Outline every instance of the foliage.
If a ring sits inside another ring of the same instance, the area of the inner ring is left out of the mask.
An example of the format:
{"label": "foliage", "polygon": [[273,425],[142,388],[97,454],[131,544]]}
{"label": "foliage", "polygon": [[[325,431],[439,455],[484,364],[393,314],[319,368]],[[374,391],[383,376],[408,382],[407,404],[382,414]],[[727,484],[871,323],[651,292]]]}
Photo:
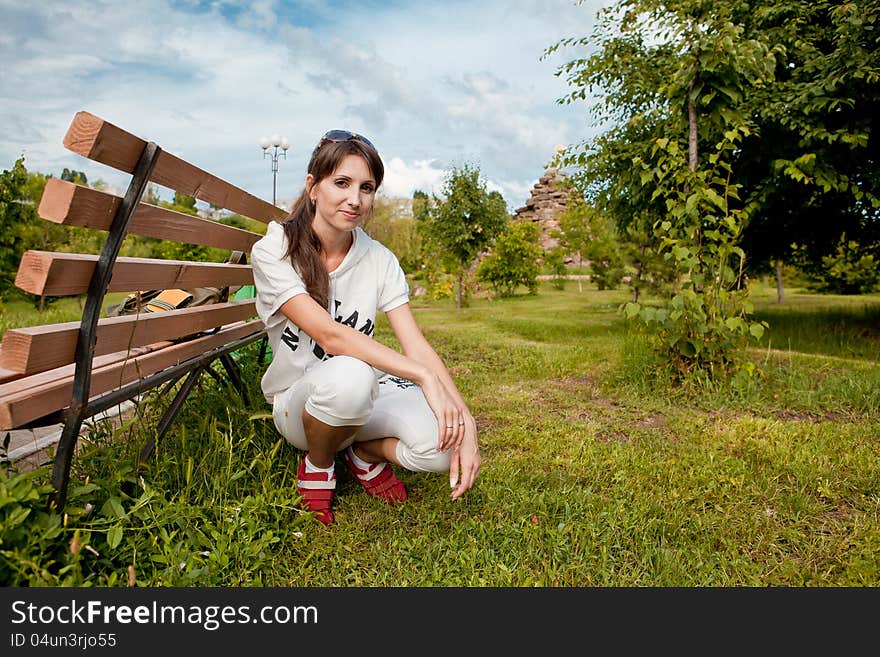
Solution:
{"label": "foliage", "polygon": [[504,228],[509,218],[505,201],[498,192],[486,192],[486,182],[481,178],[479,168],[471,163],[458,167],[453,167],[446,176],[442,191],[443,198],[433,197],[431,203],[419,210],[421,218],[417,220],[424,251],[441,253],[445,270],[455,276],[457,281],[456,306],[462,307],[465,290],[464,277],[479,254],[485,251]]}
{"label": "foliage", "polygon": [[[739,369],[733,359],[740,339],[759,336],[763,326],[748,321],[749,306],[740,282],[746,254],[736,246],[745,218],[737,206],[739,188],[730,184],[732,156],[744,138],[753,133],[741,99],[773,76],[776,53],[761,39],[745,37],[743,28],[732,20],[732,8],[690,0],[624,0],[603,11],[594,38],[601,48],[587,59],[573,60],[559,70],[575,89],[563,102],[585,97],[588,90],[604,91],[596,113],[616,124],[590,145],[564,155],[568,163],[587,167],[599,182],[588,195],[628,236],[627,227],[653,234],[657,250],[675,269],[677,290],[659,307],[632,302],[625,307],[627,317],[638,318],[654,330],[658,347],[674,370],[683,374],[696,370],[723,376]],[[590,39],[566,39],[549,50],[565,45],[585,45]],[[631,200],[622,204],[613,200],[620,196]],[[715,148],[701,149],[707,142]]]}
{"label": "foliage", "polygon": [[[223,385],[190,396],[190,404],[210,403],[225,410],[219,414],[202,410],[192,413],[189,421],[178,420],[178,438],[191,448],[179,445],[183,458],[161,452],[138,469],[133,466],[141,441],[124,439],[131,425],[114,438],[108,422],[91,423],[83,451],[77,455],[63,515],[46,509],[50,488],[40,481],[45,472],[0,473],[0,582],[8,586],[180,586],[213,585],[223,581],[235,586],[264,584],[270,578],[275,562],[306,519],[294,511],[297,500],[294,471],[286,471],[286,443],[271,430],[263,431],[263,422],[254,422],[240,403],[234,412],[226,409],[230,395],[236,394]],[[145,400],[153,409],[144,408],[147,417],[130,421],[148,427],[157,423],[160,398],[151,393]],[[75,467],[88,463],[89,474],[81,476]]]}
{"label": "foliage", "polygon": [[171,260],[211,262],[223,262],[228,258],[230,251],[212,247],[174,242],[166,240],[154,246],[152,252],[154,257]]}
{"label": "foliage", "polygon": [[38,585],[78,585],[82,582],[81,574],[77,572],[78,558],[69,550],[64,519],[60,514],[46,510],[51,487],[37,478],[41,474],[37,471],[20,474],[10,474],[0,467],[0,581],[5,586]]}
{"label": "foliage", "polygon": [[834,0],[765,0],[757,7],[741,11],[741,21],[750,35],[764,35],[780,51],[773,84],[760,89],[745,101],[761,132],[744,142],[735,162],[736,181],[750,194],[744,201],[750,218],[742,239],[754,268],[759,269],[771,260],[790,258],[792,241],[800,244],[798,259],[813,269],[821,268],[823,258],[832,254],[844,232],[852,240],[865,244],[880,241],[880,180],[876,144],[878,111],[880,104],[880,5],[876,2],[838,2]]}
{"label": "foliage", "polygon": [[660,237],[654,233],[653,228],[646,229],[643,221],[636,221],[625,228],[625,238],[618,245],[623,263],[624,270],[629,276],[629,285],[632,290],[632,301],[637,303],[643,290],[653,296],[670,293],[677,279],[677,271],[672,261],[664,259],[660,244]]}
{"label": "foliage", "polygon": [[[838,241],[833,252],[823,257],[821,268],[809,268],[816,283],[815,287],[818,291],[839,294],[862,294],[872,292],[880,288],[880,245],[872,249],[866,248],[854,240],[848,240],[844,232]],[[804,255],[805,247],[795,244],[793,250],[793,259],[795,263],[809,267],[809,257]]]}
{"label": "foliage", "polygon": [[198,215],[195,198],[175,190],[172,202],[170,203],[160,201],[161,206],[180,212],[193,215]]}
{"label": "foliage", "polygon": [[565,289],[566,277],[568,271],[565,262],[565,249],[560,243],[556,247],[545,253],[544,260],[545,270],[552,276],[551,281],[555,289],[561,290]]}
{"label": "foliage", "polygon": [[575,202],[573,206],[562,218],[560,223],[567,236],[574,234],[578,236],[575,241],[579,253],[589,261],[591,281],[595,283],[600,290],[613,289],[619,284],[624,271],[620,245],[614,224],[602,213],[581,202]]}
{"label": "foliage", "polygon": [[553,235],[559,240],[559,244],[565,254],[576,258],[579,267],[581,266],[589,244],[592,238],[590,231],[588,216],[588,206],[582,199],[578,199],[574,195],[570,195],[571,204],[567,208],[559,217],[560,230]]}
{"label": "foliage", "polygon": [[261,235],[265,235],[267,228],[267,224],[263,222],[240,215],[236,213],[232,213],[221,217],[218,220],[219,223],[250,231]]}
{"label": "foliage", "polygon": [[[609,213],[621,228],[639,221],[638,234],[650,238],[650,228],[665,210],[640,183],[629,162],[652,140],[681,133],[669,122],[686,107],[683,96],[670,105],[668,92],[688,70],[688,56],[700,51],[700,69],[694,81],[695,100],[700,117],[697,137],[700,152],[713,149],[726,125],[748,125],[752,130],[730,157],[732,183],[740,189],[739,205],[745,212],[740,244],[749,255],[745,270],[754,275],[776,260],[790,258],[793,241],[802,245],[798,257],[815,269],[822,267],[822,258],[831,254],[842,234],[864,245],[880,242],[880,177],[878,173],[876,119],[880,112],[880,3],[827,0],[770,0],[709,3],[696,0],[622,1],[602,12],[596,33],[582,39],[567,39],[548,49],[548,54],[562,46],[591,47],[595,42],[603,45],[596,54],[567,62],[557,73],[567,78],[573,90],[561,102],[576,102],[595,92],[597,120],[611,127],[597,138],[566,151],[566,159],[577,166],[591,202]],[[704,33],[692,38],[687,36],[687,17],[692,17]],[[753,66],[751,84],[741,84],[742,65]],[[673,38],[676,28],[684,38]]]}
{"label": "foliage", "polygon": [[24,190],[27,180],[27,172],[23,163],[25,158],[21,157],[14,163],[13,167],[0,173],[0,224],[3,228],[0,238],[0,297],[5,297],[14,287],[14,280],[21,255],[27,247],[27,227],[36,222],[36,212],[32,202],[25,198]]}
{"label": "foliage", "polygon": [[390,249],[397,257],[404,271],[408,273],[414,273],[420,271],[422,264],[421,241],[416,222],[412,215],[411,207],[406,199],[392,199],[379,197],[375,199],[371,215],[362,227],[372,237]]}
{"label": "foliage", "polygon": [[428,295],[435,301],[443,299],[452,298],[455,292],[456,282],[456,277],[446,271],[444,260],[440,251],[425,249],[423,241],[422,265],[418,276],[424,280]]}
{"label": "foliage", "polygon": [[88,182],[86,174],[82,171],[74,170],[65,167],[60,175],[60,179],[66,181],[85,186],[87,186]]}
{"label": "foliage", "polygon": [[40,173],[27,172],[22,156],[14,163],[13,168],[0,173],[0,224],[3,228],[3,234],[0,238],[0,298],[16,297],[29,299],[41,308],[52,299],[27,294],[14,287],[14,281],[22,254],[29,249],[50,250],[54,244],[63,244],[70,248],[72,229],[39,219],[37,210],[48,176]]}
{"label": "foliage", "polygon": [[531,294],[536,294],[538,285],[537,278],[539,271],[537,260],[543,252],[538,243],[540,232],[537,224],[530,221],[512,221],[498,237],[489,255],[481,261],[476,270],[477,280],[488,285],[501,296],[513,296],[519,286],[525,286]]}
{"label": "foliage", "polygon": [[722,174],[728,169],[724,159],[725,152],[736,148],[737,131],[730,131],[726,140],[719,143],[711,169],[692,171],[685,165],[685,157],[674,140],[658,140],[653,154],[655,163],[639,162],[644,178],[658,184],[656,194],[666,196],[669,218],[657,223],[654,230],[662,236],[661,250],[680,275],[682,283],[660,307],[632,302],[625,305],[626,317],[639,319],[654,330],[655,345],[672,369],[682,375],[698,370],[712,377],[741,371],[754,372],[756,367],[749,363],[739,366],[734,359],[742,340],[761,338],[767,325],[748,319],[753,307],[747,300],[747,289],[741,284],[745,254],[736,244],[742,225],[741,212],[730,209],[728,199],[736,196],[736,190],[726,184]]}

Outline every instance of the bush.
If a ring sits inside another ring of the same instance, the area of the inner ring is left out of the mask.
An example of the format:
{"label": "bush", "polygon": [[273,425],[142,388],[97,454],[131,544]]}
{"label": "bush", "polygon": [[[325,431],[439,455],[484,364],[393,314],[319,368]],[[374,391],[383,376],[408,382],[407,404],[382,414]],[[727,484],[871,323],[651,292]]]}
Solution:
{"label": "bush", "polygon": [[545,268],[552,277],[552,284],[555,289],[562,290],[565,288],[566,278],[568,271],[565,265],[564,258],[564,249],[558,246],[545,254]]}
{"label": "bush", "polygon": [[818,273],[819,283],[819,291],[843,294],[861,294],[873,292],[880,286],[880,263],[871,250],[852,240],[847,240],[845,233],[840,239],[833,254],[823,257],[822,262],[824,269]]}
{"label": "bush", "polygon": [[538,225],[531,222],[514,222],[498,238],[491,254],[481,262],[476,271],[477,280],[488,285],[501,296],[512,296],[518,286],[526,286],[531,294],[537,293],[537,278],[539,271],[537,260],[541,254],[541,249],[537,243],[539,232]]}

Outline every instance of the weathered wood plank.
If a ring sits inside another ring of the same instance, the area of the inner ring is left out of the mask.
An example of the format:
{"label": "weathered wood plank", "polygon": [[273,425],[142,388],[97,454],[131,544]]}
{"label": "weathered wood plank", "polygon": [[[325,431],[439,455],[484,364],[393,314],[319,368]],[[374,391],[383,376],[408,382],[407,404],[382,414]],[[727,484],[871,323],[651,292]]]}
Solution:
{"label": "weathered wood plank", "polygon": [[[29,375],[15,373],[16,380],[3,382],[0,386],[0,399],[63,379],[75,376],[75,363],[64,366]],[[92,364],[93,369],[101,367],[124,360],[132,358],[175,344],[169,340],[140,347],[95,357]]]}
{"label": "weathered wood plank", "polygon": [[[260,234],[220,223],[142,202],[138,206],[128,226],[128,233],[150,237],[225,249],[249,252],[254,243],[261,238]],[[104,230],[109,230],[122,199],[115,195],[51,177],[47,182],[37,211],[41,217],[53,223]]]}
{"label": "weathered wood plank", "polygon": [[[119,257],[115,263],[108,291],[129,291],[155,289],[209,287],[223,287],[235,285],[249,285],[253,283],[253,273],[251,265],[236,265],[224,263],[201,263],[141,258]],[[23,254],[15,281],[16,286],[29,293],[39,295],[59,296],[85,294],[88,290],[89,283],[98,260],[98,256],[86,254],[71,254],[33,250]]]}
{"label": "weathered wood plank", "polygon": [[[230,323],[255,317],[255,305],[252,299],[165,312],[104,318],[97,322],[95,356],[167,340],[171,340]],[[77,338],[80,326],[79,322],[62,323],[6,330],[0,345],[0,368],[30,374],[62,366],[74,362]]]}
{"label": "weathered wood plank", "polygon": [[[261,331],[264,327],[261,321],[234,324],[213,335],[170,346],[92,369],[90,397],[105,393],[174,365],[178,364],[233,341]],[[71,401],[73,374],[0,397],[0,430],[8,430],[67,407]]]}
{"label": "weathered wood plank", "polygon": [[[195,166],[163,150],[151,175],[152,181],[193,197],[236,212],[244,216],[268,223],[273,220],[281,221],[287,216],[286,212]],[[146,141],[90,113],[82,111],[76,114],[64,139],[65,148],[90,159],[129,173],[133,172]]]}
{"label": "weathered wood plank", "polygon": [[[20,373],[5,369],[0,369],[0,384],[2,384],[19,378],[24,375]],[[2,358],[1,354],[0,358]]]}

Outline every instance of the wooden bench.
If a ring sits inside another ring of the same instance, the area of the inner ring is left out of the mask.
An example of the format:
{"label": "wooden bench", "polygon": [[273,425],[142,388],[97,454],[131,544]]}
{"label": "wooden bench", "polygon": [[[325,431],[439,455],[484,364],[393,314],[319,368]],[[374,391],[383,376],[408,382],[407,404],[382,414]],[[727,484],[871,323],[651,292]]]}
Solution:
{"label": "wooden bench", "polygon": [[265,348],[265,327],[255,316],[254,300],[228,301],[164,312],[100,318],[106,292],[177,288],[242,286],[254,283],[249,264],[213,263],[118,257],[124,237],[131,234],[248,253],[261,234],[142,202],[141,198],[151,182],[264,223],[285,218],[286,212],[88,112],[76,113],[63,141],[66,148],[82,156],[132,175],[123,197],[53,178],[48,180],[37,212],[42,219],[60,224],[108,231],[100,255],[29,251],[22,256],[15,285],[30,294],[51,296],[86,295],[82,321],[7,330],[0,345],[0,431],[64,422],[52,471],[53,503],[59,510],[64,506],[72,457],[84,420],[164,383],[170,388],[185,377],[159,423],[155,435],[141,453],[144,458],[167,429],[201,373],[219,376],[209,365],[217,359],[244,396],[238,369],[229,353],[261,338]]}

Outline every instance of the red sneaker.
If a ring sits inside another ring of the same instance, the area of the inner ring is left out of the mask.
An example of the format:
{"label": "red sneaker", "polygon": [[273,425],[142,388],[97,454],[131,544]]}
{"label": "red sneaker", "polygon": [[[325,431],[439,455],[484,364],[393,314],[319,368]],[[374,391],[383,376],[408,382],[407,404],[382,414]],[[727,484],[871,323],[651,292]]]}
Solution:
{"label": "red sneaker", "polygon": [[306,473],[305,458],[303,458],[298,468],[298,491],[302,497],[300,505],[305,510],[311,512],[318,521],[325,525],[330,525],[334,520],[334,515],[331,508],[335,490],[336,482],[335,472],[329,479],[325,472]]}
{"label": "red sneaker", "polygon": [[367,470],[360,469],[352,460],[348,448],[342,452],[342,460],[353,474],[364,489],[370,495],[384,500],[390,504],[400,503],[407,499],[407,494],[403,483],[398,480],[388,463],[371,464]]}

